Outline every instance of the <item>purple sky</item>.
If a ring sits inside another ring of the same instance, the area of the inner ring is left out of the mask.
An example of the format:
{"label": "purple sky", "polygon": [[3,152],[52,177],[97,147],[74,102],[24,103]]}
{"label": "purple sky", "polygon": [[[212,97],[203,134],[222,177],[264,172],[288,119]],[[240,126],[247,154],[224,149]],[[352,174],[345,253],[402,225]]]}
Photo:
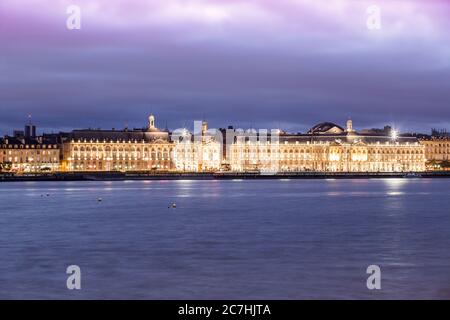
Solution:
{"label": "purple sky", "polygon": [[[428,133],[431,127],[450,128],[450,0],[226,0],[69,0],[1,0],[0,5],[0,134],[8,133],[14,128],[21,128],[30,112],[40,128],[47,131],[91,127],[116,128],[145,126],[148,113],[154,113],[161,128],[167,121],[170,128],[189,127],[195,119],[206,118],[212,127],[231,125],[242,127],[269,128],[279,127],[293,131],[304,131],[318,122],[331,121],[342,124],[351,116],[357,129],[393,124],[401,130],[420,130]],[[66,7],[71,4],[79,5],[82,11],[82,30],[67,30],[66,25]],[[373,3],[381,8],[381,30],[368,30],[366,9]]]}

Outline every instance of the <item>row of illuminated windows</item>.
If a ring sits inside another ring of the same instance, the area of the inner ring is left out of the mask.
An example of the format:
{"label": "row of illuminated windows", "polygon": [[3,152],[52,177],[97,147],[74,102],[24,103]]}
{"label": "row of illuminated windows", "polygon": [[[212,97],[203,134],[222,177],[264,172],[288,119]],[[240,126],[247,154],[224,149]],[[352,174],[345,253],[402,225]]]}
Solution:
{"label": "row of illuminated windows", "polygon": [[[235,157],[231,160],[252,159],[264,160],[268,161],[275,160],[281,160],[279,161],[285,160],[308,161],[329,161],[328,157],[312,157],[307,155],[301,156],[294,156],[278,157],[280,158],[274,157],[269,157],[259,156],[256,154],[247,154],[241,157]],[[399,161],[401,160],[405,161],[412,160],[423,160],[425,156],[421,155],[416,156],[404,156],[400,157],[396,156],[376,156],[372,158],[363,157],[364,161],[383,161],[395,160]],[[339,161],[344,159],[330,157],[330,160]],[[355,157],[351,159],[358,159],[358,157]]]}
{"label": "row of illuminated windows", "polygon": [[[81,159],[79,160],[75,160],[70,163],[76,164],[80,164],[87,163],[85,164],[93,163],[91,164],[98,163],[105,163],[104,161],[98,160],[85,160]],[[127,160],[123,159],[125,160],[114,160],[110,162],[112,164],[119,163],[124,163],[143,164],[147,164],[148,162],[141,161],[137,161]],[[168,162],[171,160],[160,160],[160,163]]]}
{"label": "row of illuminated windows", "polygon": [[83,153],[77,152],[79,153],[72,153],[72,158],[104,158],[108,157],[117,158],[135,158],[140,159],[142,154],[142,158],[149,158],[153,159],[168,158],[170,154],[166,151],[164,152],[159,152],[145,153],[141,154],[140,152],[123,153],[119,152],[102,153],[98,152]]}
{"label": "row of illuminated windows", "polygon": [[106,148],[98,147],[100,148],[94,147],[90,148],[90,147],[75,147],[71,150],[74,152],[128,152],[126,153],[134,152],[168,152],[168,148],[150,148],[152,149],[146,148],[118,148],[104,147]]}
{"label": "row of illuminated windows", "polygon": [[426,144],[428,143],[424,144],[428,147],[439,147],[450,148],[450,144],[448,143],[442,143],[436,144],[438,143],[434,143]]}
{"label": "row of illuminated windows", "polygon": [[431,148],[427,148],[426,152],[429,153],[441,154],[445,154],[450,153],[450,149],[445,149]]}
{"label": "row of illuminated windows", "polygon": [[56,149],[59,147],[56,145],[16,145],[4,144],[6,145],[1,145],[1,148],[4,149]]}
{"label": "row of illuminated windows", "polygon": [[47,163],[51,162],[55,163],[59,163],[59,158],[57,157],[35,157],[37,158],[29,157],[11,157],[7,156],[9,157],[0,157],[0,163],[10,162],[13,163]]}
{"label": "row of illuminated windows", "polygon": [[118,170],[122,170],[122,169],[126,170],[147,169],[168,169],[172,166],[165,164],[160,164],[152,166],[147,166],[143,167],[141,166],[137,166],[133,164],[125,163],[114,163],[110,166],[103,166],[101,163],[97,164],[87,164],[81,163],[83,164],[74,164],[69,167],[73,170],[102,170],[104,169],[109,170],[113,169]]}
{"label": "row of illuminated windows", "polygon": [[37,150],[3,150],[2,154],[5,155],[26,155],[24,156],[31,155],[54,155],[58,155],[59,153],[59,151],[55,151]]}
{"label": "row of illuminated windows", "polygon": [[[247,148],[239,150],[234,149],[233,151],[235,154],[240,153],[260,153],[265,154],[263,153],[269,154],[273,153],[286,154],[301,154],[320,153],[318,154],[328,153],[328,150],[302,150],[294,149],[281,151],[281,150],[272,150],[250,149]],[[350,150],[349,153],[352,154],[406,154],[404,155],[411,154],[415,154],[419,155],[423,154],[423,150],[394,150],[396,149],[390,150],[385,150]],[[332,152],[341,154],[344,153],[343,150],[337,150]]]}

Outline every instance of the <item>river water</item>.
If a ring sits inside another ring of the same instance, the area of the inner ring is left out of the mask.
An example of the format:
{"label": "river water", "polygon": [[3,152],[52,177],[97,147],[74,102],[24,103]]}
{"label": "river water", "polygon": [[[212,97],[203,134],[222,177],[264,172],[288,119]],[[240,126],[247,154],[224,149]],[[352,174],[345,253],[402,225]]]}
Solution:
{"label": "river water", "polygon": [[[173,181],[59,182],[0,183],[0,299],[211,299],[390,299],[399,298],[450,299],[450,179],[358,179],[352,180]],[[78,265],[81,270],[81,290],[68,290],[66,268],[70,265]],[[381,269],[381,290],[367,290],[368,265],[378,265]]]}

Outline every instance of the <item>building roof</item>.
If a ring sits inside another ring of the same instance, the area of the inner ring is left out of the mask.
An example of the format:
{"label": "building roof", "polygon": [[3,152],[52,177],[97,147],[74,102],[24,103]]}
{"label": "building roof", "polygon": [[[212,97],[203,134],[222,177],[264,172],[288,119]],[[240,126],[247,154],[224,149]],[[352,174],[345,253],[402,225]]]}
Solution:
{"label": "building roof", "polygon": [[420,136],[419,139],[425,141],[446,141],[444,142],[450,141],[450,137],[440,136],[430,136],[422,135],[424,136]]}
{"label": "building roof", "polygon": [[346,132],[339,134],[296,134],[292,135],[288,134],[280,135],[280,143],[294,143],[298,141],[300,143],[335,143],[339,144],[346,143],[353,144],[357,143],[370,144],[375,144],[377,143],[384,144],[387,142],[397,142],[400,144],[404,144],[408,143],[411,144],[415,143],[419,141],[416,137],[399,137],[394,140],[390,136],[382,135],[359,134],[357,133],[347,133]]}
{"label": "building roof", "polygon": [[4,138],[0,138],[0,144],[5,145],[33,145],[37,146],[42,145],[57,145],[59,141],[52,139],[47,139],[43,137],[29,138],[24,137],[18,138],[20,137],[15,137],[5,136]]}
{"label": "building roof", "polygon": [[[287,144],[295,143],[308,144],[306,143],[315,144],[326,143],[333,144],[331,143],[340,144],[356,144],[360,143],[365,144],[384,144],[388,143],[411,144],[418,143],[419,139],[416,137],[406,137],[400,136],[393,140],[392,136],[367,134],[351,133],[344,132],[337,134],[291,134],[281,133],[278,138],[278,142],[281,144],[289,143]],[[272,136],[245,133],[237,136],[245,137],[245,141],[263,141],[263,139],[274,142]]]}
{"label": "building roof", "polygon": [[125,130],[96,130],[88,129],[86,130],[75,130],[68,134],[68,138],[71,140],[85,140],[92,141],[90,140],[109,141],[137,141],[154,142],[158,140],[168,141],[168,133],[163,131],[148,131],[141,129],[136,129],[131,131]]}
{"label": "building roof", "polygon": [[317,134],[334,133],[338,133],[346,131],[340,126],[334,123],[330,122],[323,122],[318,124],[311,128],[308,132],[308,134]]}

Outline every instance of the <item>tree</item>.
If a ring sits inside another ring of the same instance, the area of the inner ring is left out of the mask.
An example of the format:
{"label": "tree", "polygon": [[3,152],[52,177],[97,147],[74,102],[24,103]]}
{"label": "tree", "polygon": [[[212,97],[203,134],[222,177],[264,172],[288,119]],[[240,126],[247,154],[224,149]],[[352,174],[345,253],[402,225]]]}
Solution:
{"label": "tree", "polygon": [[437,161],[436,160],[433,160],[429,161],[426,163],[427,167],[431,167],[435,169],[439,167],[440,167]]}
{"label": "tree", "polygon": [[446,169],[450,168],[450,162],[449,160],[446,160],[442,161],[440,165],[441,167]]}
{"label": "tree", "polygon": [[12,168],[12,163],[10,162],[3,162],[5,163],[0,163],[0,172],[9,172]]}

